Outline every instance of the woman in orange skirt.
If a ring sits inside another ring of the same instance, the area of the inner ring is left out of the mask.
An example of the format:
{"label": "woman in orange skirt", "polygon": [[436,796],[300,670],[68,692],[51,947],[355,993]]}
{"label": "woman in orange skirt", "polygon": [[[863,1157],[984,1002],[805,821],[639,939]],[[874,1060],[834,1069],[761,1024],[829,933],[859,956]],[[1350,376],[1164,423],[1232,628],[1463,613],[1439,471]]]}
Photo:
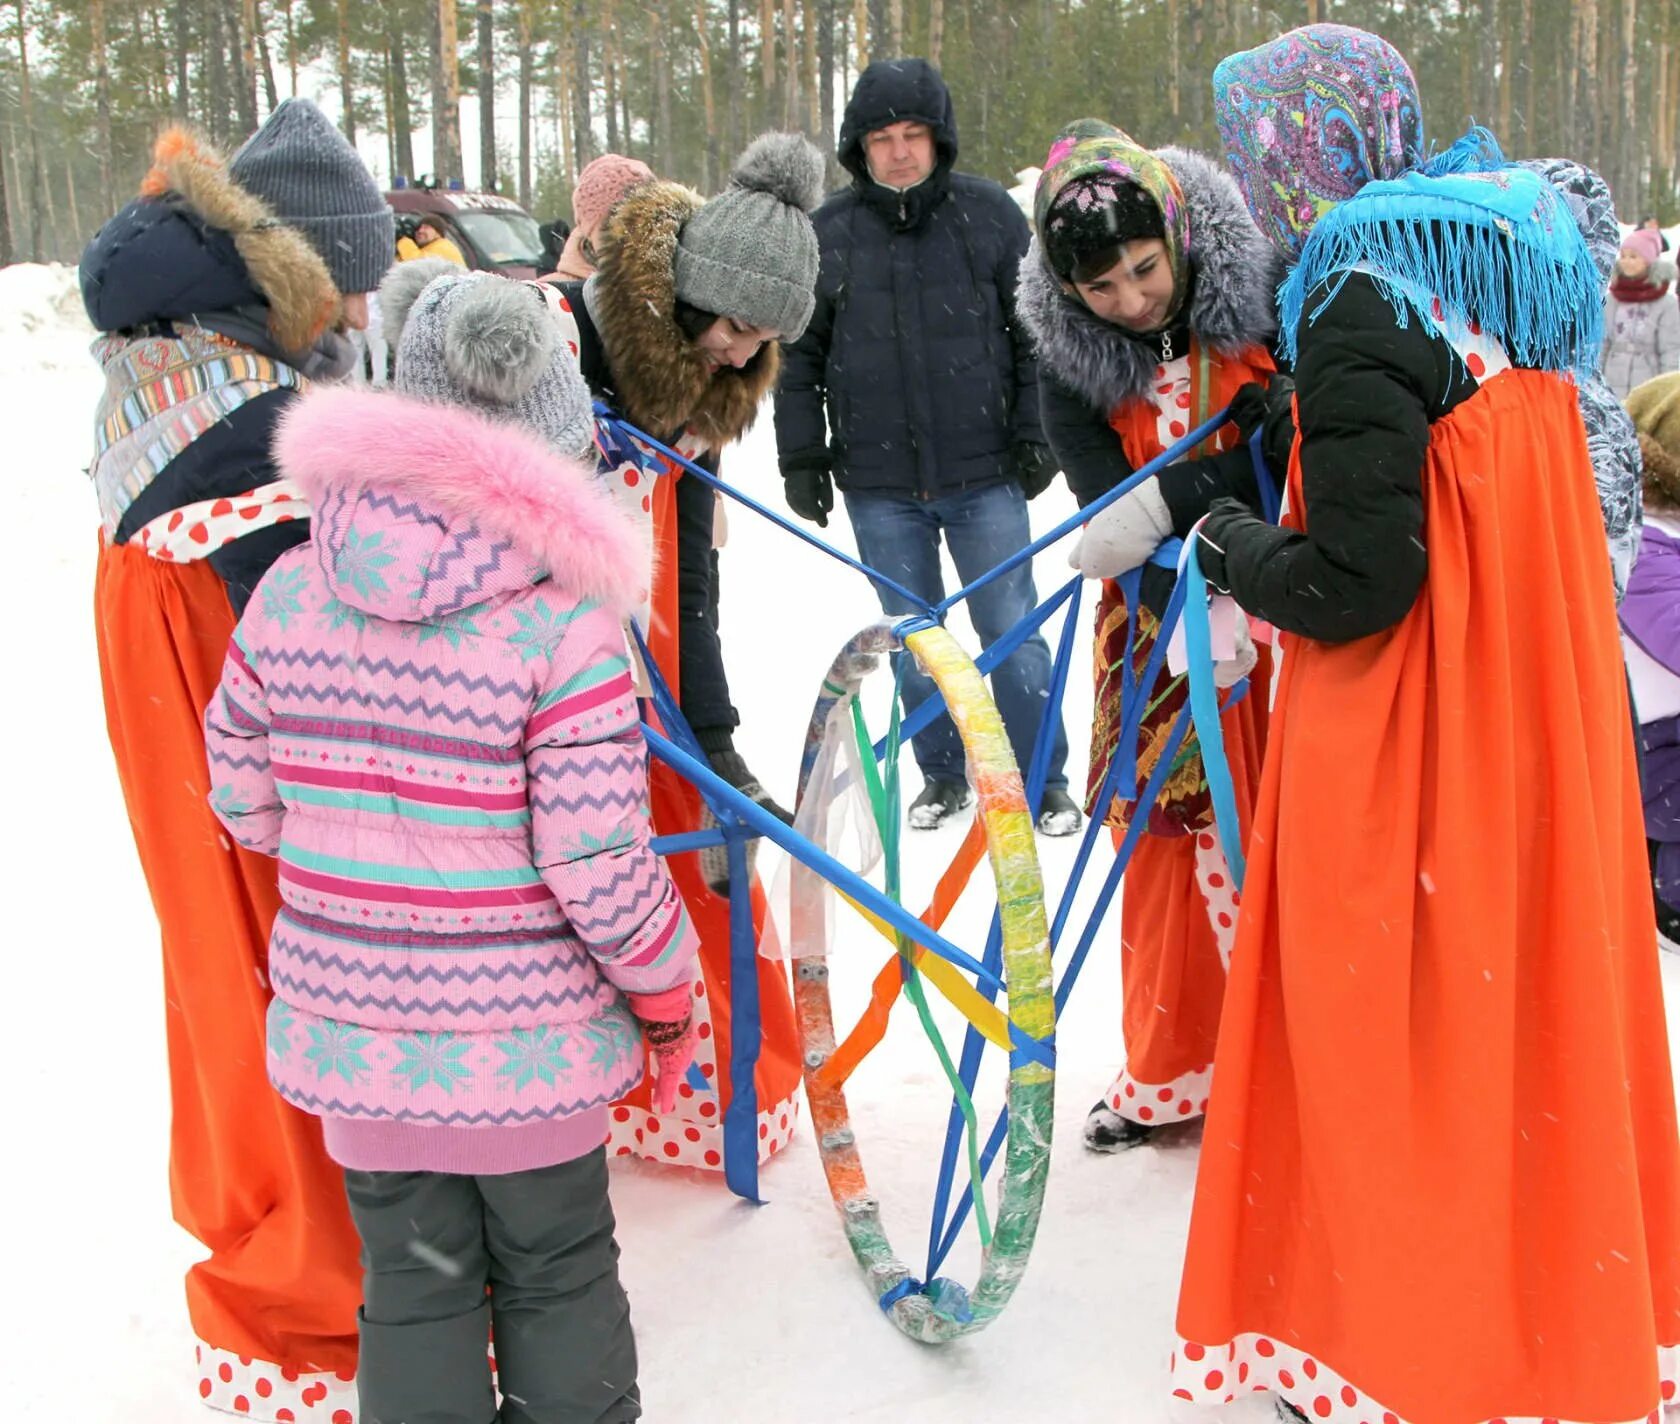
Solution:
{"label": "woman in orange skirt", "polygon": [[[1145,150],[1112,125],[1085,119],[1064,130],[1050,150],[1035,196],[1034,244],[1023,264],[1017,307],[1038,353],[1042,417],[1047,438],[1080,503],[1093,501],[1180,440],[1247,385],[1270,378],[1277,263],[1228,174],[1200,154],[1180,149]],[[1117,1152],[1142,1144],[1163,1127],[1199,1121],[1205,1107],[1239,898],[1216,836],[1202,760],[1191,733],[1131,856],[1121,906],[1124,1066],[1087,1117],[1083,1141],[1094,1152]],[[1128,625],[1135,619],[1131,672],[1141,680],[1154,648],[1171,573],[1146,568],[1137,608],[1129,608],[1117,576],[1143,563],[1165,536],[1187,533],[1218,490],[1260,502],[1249,451],[1236,423],[1224,425],[1191,458],[1162,470],[1094,518],[1074,557],[1085,573],[1103,578],[1096,628],[1096,691],[1088,811],[1106,816],[1118,843],[1135,808],[1129,800],[1095,805],[1119,748]],[[1263,751],[1269,654],[1259,654],[1252,694],[1228,711],[1223,722],[1238,787],[1239,818],[1247,825]],[[1138,733],[1138,775],[1146,779],[1187,699],[1182,684],[1163,665],[1154,685],[1140,690],[1154,705]]]}
{"label": "woman in orange skirt", "polygon": [[357,356],[347,330],[366,326],[367,296],[391,262],[392,219],[378,188],[349,144],[309,101],[287,100],[228,165],[191,133],[172,129],[161,138],[141,195],[103,226],[82,257],[80,283],[106,377],[92,475],[103,515],[94,609],[107,724],[124,798],[161,934],[171,1099],[170,1184],[174,1217],[209,1253],[187,1273],[187,1304],[197,1344],[196,1395],[208,1405],[255,1419],[353,1421],[361,1268],[340,1172],[326,1155],[318,1120],[284,1103],[266,1081],[267,943],[279,900],[274,862],[233,845],[212,814],[203,722],[239,612],[272,561],[308,536],[307,504],[271,464],[268,443],[281,414],[311,381],[344,377]]}
{"label": "woman in orange skirt", "polygon": [[1680,1331],[1680,1146],[1641,831],[1640,799],[1603,527],[1572,377],[1595,362],[1601,287],[1575,222],[1543,179],[1504,163],[1487,134],[1476,131],[1426,165],[1416,87],[1405,61],[1376,35],[1315,25],[1223,62],[1214,76],[1219,123],[1251,212],[1298,265],[1280,294],[1284,350],[1296,357],[1297,427],[1284,529],[1220,503],[1201,528],[1198,551],[1210,581],[1281,630],[1281,669],[1226,1000],[1179,1310],[1173,1393],[1213,1404],[1255,1388],[1275,1390],[1283,1417],[1348,1424],[1647,1421],[1673,1400]]}

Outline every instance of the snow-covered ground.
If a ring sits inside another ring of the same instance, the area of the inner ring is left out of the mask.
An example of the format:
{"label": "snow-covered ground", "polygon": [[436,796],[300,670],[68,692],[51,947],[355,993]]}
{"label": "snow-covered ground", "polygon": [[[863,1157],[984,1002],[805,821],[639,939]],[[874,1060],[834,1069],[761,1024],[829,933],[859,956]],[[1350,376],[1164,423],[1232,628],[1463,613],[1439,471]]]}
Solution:
{"label": "snow-covered ground", "polygon": [[[166,1174],[167,1092],[157,937],[106,743],[89,611],[96,540],[93,496],[83,480],[98,385],[68,270],[0,270],[0,416],[14,473],[13,693],[5,702],[3,737],[13,749],[7,862],[12,950],[11,1129],[0,1313],[0,1418],[110,1424],[195,1424],[206,1417],[192,1393],[192,1349],[180,1284],[197,1246],[170,1222]],[[617,1161],[613,1187],[650,1420],[673,1424],[1040,1420],[1167,1424],[1165,1369],[1197,1150],[1192,1142],[1099,1159],[1081,1151],[1078,1127],[1118,1063],[1118,929],[1110,920],[1058,1031],[1059,1099],[1049,1195],[1033,1261],[1009,1311],[983,1335],[938,1350],[910,1344],[879,1315],[847,1251],[806,1129],[763,1176],[766,1207],[742,1205],[712,1176]],[[810,704],[831,654],[877,611],[865,581],[749,514],[736,511],[724,560],[724,632],[747,758],[776,794],[789,799]],[[911,1014],[902,1008],[886,1043],[854,1077],[850,1094],[863,1155],[898,1252],[915,1266],[923,1259],[936,1162],[949,1100],[936,1063]],[[834,971],[837,1003],[858,1005],[881,957],[880,942],[842,913]],[[906,837],[906,900],[919,905],[963,833],[956,828]],[[766,419],[724,466],[727,478],[776,502],[773,441]],[[1067,713],[1077,783],[1088,727],[1088,619],[1082,616]],[[989,909],[983,872],[946,932],[977,954]],[[1039,840],[1047,881],[1058,895],[1073,847]],[[1034,523],[1045,529],[1072,510],[1061,487],[1034,504]],[[1664,957],[1671,1023],[1680,1040],[1680,960]],[[1270,1408],[1250,1399],[1223,1412],[1221,1424],[1259,1424]],[[1060,584],[1067,568],[1056,550],[1038,563],[1040,593]],[[972,1285],[978,1250],[969,1242],[946,1271]],[[847,522],[837,514],[827,534],[849,547]],[[883,727],[884,686],[874,686],[873,725]],[[994,1075],[981,1110],[998,1102]]]}

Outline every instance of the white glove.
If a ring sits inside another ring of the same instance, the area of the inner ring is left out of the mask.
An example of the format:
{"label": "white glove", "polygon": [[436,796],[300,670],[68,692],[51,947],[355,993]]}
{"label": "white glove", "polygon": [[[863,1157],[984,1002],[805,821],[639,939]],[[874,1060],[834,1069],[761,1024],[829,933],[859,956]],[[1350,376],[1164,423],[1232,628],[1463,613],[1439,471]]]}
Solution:
{"label": "white glove", "polygon": [[1214,662],[1214,673],[1216,688],[1228,689],[1252,672],[1257,663],[1258,651],[1251,634],[1247,617],[1240,608],[1235,610],[1235,650],[1232,657]]}
{"label": "white glove", "polygon": [[1152,476],[1090,519],[1070,554],[1069,564],[1088,578],[1115,578],[1143,564],[1172,533],[1171,519],[1156,477]]}

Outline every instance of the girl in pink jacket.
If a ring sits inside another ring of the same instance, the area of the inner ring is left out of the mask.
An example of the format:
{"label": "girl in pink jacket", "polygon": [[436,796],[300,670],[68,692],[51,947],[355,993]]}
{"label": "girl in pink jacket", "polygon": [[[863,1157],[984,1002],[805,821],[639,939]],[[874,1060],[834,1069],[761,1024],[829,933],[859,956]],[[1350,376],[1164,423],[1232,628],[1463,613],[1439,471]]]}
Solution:
{"label": "girl in pink jacket", "polygon": [[322,1117],[328,1150],[342,1166],[365,1256],[360,1383],[362,1424],[482,1424],[497,1416],[487,1349],[493,1321],[505,1424],[640,1418],[633,1339],[618,1275],[605,1161],[608,1104],[641,1079],[646,1036],[661,1097],[671,1097],[690,1058],[695,942],[683,904],[649,841],[644,745],[622,623],[650,582],[643,541],[590,476],[591,401],[533,286],[458,272],[428,283],[408,310],[388,299],[386,324],[399,330],[396,391],[328,390],[301,400],[277,439],[278,463],[313,505],[314,541],[282,557],[260,583],[234,636],[206,724],[214,809],[240,844],[279,857],[283,904],[269,943],[268,1076],[287,1101]]}

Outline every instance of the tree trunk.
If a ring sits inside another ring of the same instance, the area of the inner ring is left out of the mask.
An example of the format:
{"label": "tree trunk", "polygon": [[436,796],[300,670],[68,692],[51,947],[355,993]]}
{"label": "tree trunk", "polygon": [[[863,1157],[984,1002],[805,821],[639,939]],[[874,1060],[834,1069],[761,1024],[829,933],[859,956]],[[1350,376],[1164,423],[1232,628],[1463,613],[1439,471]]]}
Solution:
{"label": "tree trunk", "polygon": [[67,156],[65,162],[68,213],[70,226],[71,250],[79,252],[85,243],[76,194],[73,161]]}
{"label": "tree trunk", "polygon": [[[1169,110],[1176,124],[1181,112],[1180,83],[1181,35],[1180,10],[1180,0],[1167,0],[1168,36],[1168,54],[1167,67]],[[1311,0],[1309,0],[1309,15],[1314,8]],[[1178,141],[1179,136],[1175,131],[1173,141]]]}
{"label": "tree trunk", "polygon": [[205,24],[202,38],[207,78],[208,129],[213,141],[219,144],[225,143],[229,135],[229,100],[226,69],[226,54],[220,0],[203,0]]}
{"label": "tree trunk", "polygon": [[1497,92],[1497,133],[1502,143],[1512,144],[1513,72],[1519,52],[1516,48],[1514,36],[1515,21],[1511,5],[1508,0],[1502,7],[1499,36],[1500,58]]}
{"label": "tree trunk", "polygon": [[272,112],[278,105],[279,101],[270,45],[266,25],[259,19],[256,33],[261,74],[268,112]]}
{"label": "tree trunk", "polygon": [[727,19],[727,34],[729,50],[728,89],[728,152],[732,155],[739,152],[742,145],[741,104],[741,89],[744,70],[742,48],[740,0],[728,0]]}
{"label": "tree trunk", "polygon": [[676,171],[675,136],[672,109],[671,78],[671,60],[668,39],[672,19],[669,0],[654,0],[650,10],[654,30],[651,59],[654,72],[655,102],[657,129],[653,151],[656,156],[653,166],[661,174],[672,174]]}
{"label": "tree trunk", "polygon": [[456,0],[436,0],[438,42],[435,53],[437,70],[435,81],[436,100],[433,118],[434,128],[434,162],[437,177],[445,184],[464,175],[459,120],[459,94],[458,37]]}
{"label": "tree trunk", "polygon": [[571,86],[573,113],[573,141],[576,165],[580,171],[595,155],[591,116],[590,37],[586,0],[573,0],[573,33]]}
{"label": "tree trunk", "polygon": [[868,0],[854,0],[853,23],[856,59],[855,72],[860,76],[870,61],[869,38],[869,9]]}
{"label": "tree trunk", "polygon": [[189,0],[175,0],[173,19],[174,64],[176,83],[173,105],[173,115],[178,120],[184,122],[189,119],[188,74],[188,54],[191,42]]}
{"label": "tree trunk", "polygon": [[1615,192],[1624,210],[1635,217],[1635,209],[1642,200],[1642,180],[1644,136],[1639,120],[1637,97],[1639,73],[1639,56],[1636,40],[1637,0],[1621,0],[1621,45],[1622,85],[1620,119],[1619,165],[1622,187]]}
{"label": "tree trunk", "polygon": [[782,105],[780,126],[784,131],[799,128],[800,93],[799,88],[799,48],[796,30],[796,15],[795,0],[782,0],[781,8],[783,25],[785,61],[782,84]]}
{"label": "tree trunk", "polygon": [[801,0],[801,90],[804,103],[802,126],[807,136],[815,139],[819,132],[819,99],[817,78],[818,22],[816,0]]}
{"label": "tree trunk", "polygon": [[256,0],[242,0],[240,13],[241,117],[248,125],[248,132],[254,131],[258,123],[257,88],[257,58],[258,16]]}
{"label": "tree trunk", "polygon": [[619,127],[619,78],[618,33],[614,0],[605,0],[602,15],[604,36],[603,45],[603,78],[605,107],[607,151],[622,152]]}
{"label": "tree trunk", "polygon": [[341,124],[346,137],[353,146],[356,142],[355,105],[355,87],[352,67],[349,20],[349,0],[337,0],[336,52],[341,104],[343,112]]}
{"label": "tree trunk", "polygon": [[247,41],[244,31],[242,0],[228,0],[222,19],[227,43],[227,62],[232,111],[238,135],[243,137],[256,129],[254,65],[248,67],[245,61]]}
{"label": "tree trunk", "polygon": [[817,142],[827,156],[834,140],[835,89],[834,82],[836,0],[818,0],[818,27],[817,58],[819,77],[819,121]]}
{"label": "tree trunk", "polygon": [[904,54],[903,0],[888,0],[888,22],[890,51],[891,57],[897,58]]}
{"label": "tree trunk", "polygon": [[1476,53],[1475,60],[1477,85],[1470,114],[1480,123],[1490,125],[1494,122],[1498,101],[1498,74],[1500,57],[1499,34],[1499,0],[1477,0]]}
{"label": "tree trunk", "polygon": [[114,213],[116,206],[111,164],[113,149],[111,118],[109,73],[106,46],[105,0],[91,0],[89,13],[95,76],[98,157],[100,178],[100,203],[103,213]]}
{"label": "tree trunk", "polygon": [[532,199],[532,167],[534,71],[533,30],[530,0],[519,0],[518,15],[519,55],[518,80],[518,201],[529,211]]}
{"label": "tree trunk", "polygon": [[16,16],[16,36],[19,64],[20,109],[29,151],[29,207],[30,237],[26,260],[40,260],[42,253],[42,179],[39,141],[35,127],[27,48],[28,24],[25,13],[24,0],[15,0]]}
{"label": "tree trunk", "polygon": [[562,170],[569,190],[575,181],[576,173],[572,127],[571,80],[571,48],[563,31],[554,64],[554,108],[558,121]]}
{"label": "tree trunk", "polygon": [[931,64],[937,67],[941,64],[944,24],[944,0],[930,0],[927,56]]}
{"label": "tree trunk", "polygon": [[498,191],[497,155],[495,139],[495,67],[494,18],[491,0],[477,0],[477,43],[480,185],[485,191]]}
{"label": "tree trunk", "polygon": [[774,92],[777,74],[777,55],[774,0],[760,0],[760,73],[761,85],[759,125],[761,129],[770,127],[774,111]]}
{"label": "tree trunk", "polygon": [[289,76],[289,96],[296,97],[298,93],[298,56],[295,29],[294,0],[282,0],[284,10],[287,53],[287,61]]}
{"label": "tree trunk", "polygon": [[11,188],[7,181],[7,166],[4,155],[0,153],[0,267],[11,265],[16,260],[13,237],[13,228],[10,208]]}
{"label": "tree trunk", "polygon": [[1531,154],[1535,151],[1537,138],[1536,89],[1536,78],[1539,66],[1534,50],[1533,0],[1521,0],[1518,53],[1522,58],[1525,73],[1523,106],[1520,125],[1520,151]]}
{"label": "tree trunk", "polygon": [[390,120],[393,142],[393,174],[399,174],[411,180],[416,176],[412,140],[412,118],[406,66],[406,39],[399,31],[398,21],[392,8],[387,7],[385,11],[387,49],[389,60],[391,99]]}
{"label": "tree trunk", "polygon": [[695,0],[694,15],[698,50],[705,139],[702,152],[701,182],[703,191],[712,192],[718,165],[716,133],[714,89],[709,34],[709,18],[706,0]]}
{"label": "tree trunk", "polygon": [[1597,55],[1598,25],[1597,0],[1577,0],[1574,7],[1579,21],[1577,49],[1575,63],[1578,76],[1578,98],[1575,116],[1576,136],[1576,151],[1585,155],[1587,161],[1602,172],[1604,165],[1599,145],[1599,110],[1597,90]]}

